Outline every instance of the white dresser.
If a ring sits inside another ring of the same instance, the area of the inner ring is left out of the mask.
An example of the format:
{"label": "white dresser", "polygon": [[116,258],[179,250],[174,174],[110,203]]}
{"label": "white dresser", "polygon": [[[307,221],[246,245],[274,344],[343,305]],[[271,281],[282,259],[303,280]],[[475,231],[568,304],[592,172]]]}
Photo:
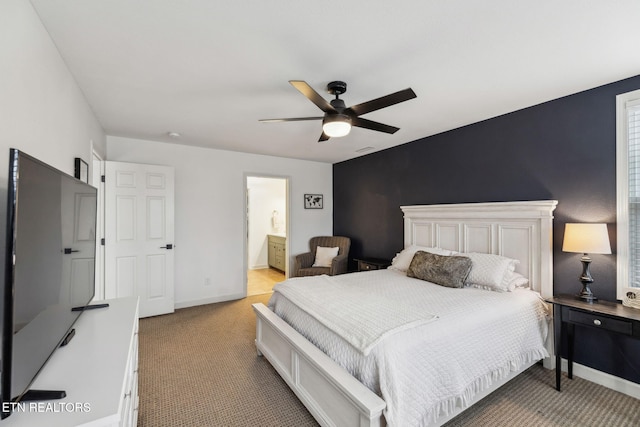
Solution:
{"label": "white dresser", "polygon": [[27,427],[42,426],[52,427],[89,426],[136,426],[138,410],[138,297],[99,301],[109,303],[110,307],[85,311],[75,324],[75,335],[68,345],[57,349],[33,383],[30,389],[66,390],[65,399],[37,402],[28,402],[15,406],[13,414],[0,422],[0,427],[23,426]]}

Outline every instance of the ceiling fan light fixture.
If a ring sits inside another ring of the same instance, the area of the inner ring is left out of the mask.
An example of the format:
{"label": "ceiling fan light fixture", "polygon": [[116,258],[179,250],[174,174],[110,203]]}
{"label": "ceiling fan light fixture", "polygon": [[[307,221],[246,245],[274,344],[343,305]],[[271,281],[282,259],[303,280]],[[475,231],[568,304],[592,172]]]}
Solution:
{"label": "ceiling fan light fixture", "polygon": [[348,115],[342,114],[334,114],[328,115],[323,119],[323,131],[327,136],[335,138],[336,137],[342,137],[348,135],[352,127],[351,123],[351,119]]}
{"label": "ceiling fan light fixture", "polygon": [[415,92],[409,88],[359,104],[346,107],[345,102],[338,97],[346,92],[346,83],[339,81],[330,82],[327,86],[327,91],[336,97],[329,102],[304,81],[298,80],[291,80],[288,82],[304,96],[325,113],[323,117],[306,117],[275,119],[264,119],[259,122],[291,122],[323,119],[323,132],[317,142],[325,141],[333,137],[342,137],[349,134],[352,126],[390,134],[397,132],[399,128],[363,118],[359,116],[415,98]]}

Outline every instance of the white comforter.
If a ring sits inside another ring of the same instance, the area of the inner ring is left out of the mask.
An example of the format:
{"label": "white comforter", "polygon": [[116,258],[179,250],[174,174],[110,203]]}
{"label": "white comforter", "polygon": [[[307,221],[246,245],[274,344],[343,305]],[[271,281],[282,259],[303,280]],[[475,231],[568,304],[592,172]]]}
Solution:
{"label": "white comforter", "polygon": [[[416,426],[427,425],[461,407],[467,406],[473,396],[525,365],[548,356],[544,345],[548,326],[545,307],[537,293],[527,290],[502,293],[470,288],[454,289],[407,277],[402,273],[390,269],[339,276],[345,287],[361,286],[370,282],[372,289],[387,285],[396,291],[396,298],[402,298],[399,290],[413,287],[428,288],[432,297],[421,302],[426,313],[432,313],[439,317],[437,321],[390,334],[377,342],[366,356],[314,317],[299,309],[276,289],[268,305],[277,314],[369,388],[381,396],[386,401],[385,418],[390,426]],[[303,280],[290,278],[287,285],[304,288],[327,285],[323,279],[310,277]],[[408,305],[413,305],[411,296],[416,292],[408,291]],[[386,304],[383,297],[380,304]]]}
{"label": "white comforter", "polygon": [[[308,278],[293,279],[277,284],[274,290],[353,346],[361,353],[366,356],[383,338],[407,329],[417,327],[438,319],[436,315],[427,312],[424,308],[426,302],[432,298],[428,287],[416,286],[413,281],[398,281],[391,287],[385,282],[373,282],[361,280],[362,275],[351,275],[333,276],[321,275],[313,279],[316,286],[306,286]],[[299,286],[301,279],[305,283]]]}

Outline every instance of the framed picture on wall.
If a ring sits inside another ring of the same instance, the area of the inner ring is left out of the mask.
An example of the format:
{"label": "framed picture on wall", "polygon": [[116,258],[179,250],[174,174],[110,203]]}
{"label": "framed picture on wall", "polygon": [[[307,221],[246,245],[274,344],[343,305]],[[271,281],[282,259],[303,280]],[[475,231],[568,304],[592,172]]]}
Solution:
{"label": "framed picture on wall", "polygon": [[75,178],[79,179],[84,182],[88,184],[88,164],[85,162],[80,158],[75,158],[74,169],[74,174]]}
{"label": "framed picture on wall", "polygon": [[307,209],[323,209],[323,195],[321,194],[304,194],[304,208]]}

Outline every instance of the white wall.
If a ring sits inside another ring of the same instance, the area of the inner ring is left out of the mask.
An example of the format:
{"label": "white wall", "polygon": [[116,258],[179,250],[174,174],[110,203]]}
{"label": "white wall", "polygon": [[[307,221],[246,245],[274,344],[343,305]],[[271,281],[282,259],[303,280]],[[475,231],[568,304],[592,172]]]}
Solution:
{"label": "white wall", "polygon": [[[0,140],[0,178],[5,187],[9,147],[16,147],[49,164],[73,175],[75,157],[82,157],[91,167],[91,140],[99,152],[105,153],[105,137],[101,127],[59,53],[28,0],[1,0],[0,5],[0,121],[2,133]],[[6,154],[7,161],[2,160]]]}
{"label": "white wall", "polygon": [[[314,162],[148,141],[107,136],[107,160],[175,166],[175,245],[175,292],[176,308],[242,297],[246,294],[246,277],[247,261],[245,254],[246,239],[245,218],[245,177],[249,175],[285,176],[289,178],[290,205],[288,233],[290,255],[308,251],[308,238],[317,235],[330,235],[332,231],[333,200],[332,195],[332,164]],[[304,210],[303,199],[305,193],[324,193],[324,210]],[[207,287],[204,280],[211,277],[211,284]]]}
{"label": "white wall", "polygon": [[[74,173],[74,157],[81,157],[91,166],[91,140],[99,152],[106,152],[105,134],[56,48],[28,0],[1,0],[0,5],[0,200],[0,253],[4,257],[6,212],[4,205],[6,198],[9,148],[17,148],[49,164],[70,174]],[[0,263],[0,271],[4,270],[4,263]]]}
{"label": "white wall", "polygon": [[[306,251],[308,239],[313,235],[330,234],[332,230],[332,168],[330,164],[303,161],[111,137],[107,140],[98,121],[28,0],[1,0],[0,5],[0,156],[0,200],[6,200],[9,147],[15,147],[72,175],[75,157],[81,157],[92,167],[91,144],[104,157],[115,160],[172,165],[176,167],[176,299],[178,307],[241,297],[245,294],[246,260],[244,256],[244,175],[272,175],[289,177],[291,202],[290,249],[293,254]],[[303,193],[324,193],[324,210],[303,210]],[[0,207],[0,250],[4,251],[6,211]],[[204,277],[211,277],[211,286],[204,286]],[[4,266],[0,262],[0,274]]]}
{"label": "white wall", "polygon": [[[248,238],[248,269],[268,268],[268,234],[276,234],[286,236],[286,190],[287,186],[286,179],[270,177],[263,177],[247,176],[248,202],[249,206],[248,213],[248,225],[249,229]],[[278,227],[274,225],[274,211],[277,212]]]}

